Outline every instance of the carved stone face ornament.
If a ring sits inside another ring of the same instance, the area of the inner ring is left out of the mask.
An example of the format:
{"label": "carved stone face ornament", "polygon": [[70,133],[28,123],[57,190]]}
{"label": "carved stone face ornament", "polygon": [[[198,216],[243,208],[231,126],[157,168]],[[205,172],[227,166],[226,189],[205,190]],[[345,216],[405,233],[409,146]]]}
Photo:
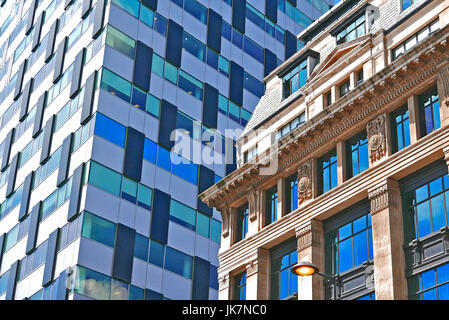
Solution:
{"label": "carved stone face ornament", "polygon": [[370,156],[371,161],[374,162],[380,159],[386,155],[386,147],[385,120],[385,116],[386,115],[382,114],[368,123],[367,125],[368,143],[369,150]]}

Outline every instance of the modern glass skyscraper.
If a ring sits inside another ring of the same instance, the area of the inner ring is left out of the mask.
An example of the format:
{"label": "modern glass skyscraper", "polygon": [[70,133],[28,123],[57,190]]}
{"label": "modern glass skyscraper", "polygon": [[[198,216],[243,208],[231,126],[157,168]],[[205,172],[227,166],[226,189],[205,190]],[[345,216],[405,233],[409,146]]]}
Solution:
{"label": "modern glass skyscraper", "polygon": [[[0,13],[0,299],[217,299],[217,272],[221,225],[220,215],[197,199],[198,195],[233,170],[236,164],[201,161],[201,154],[212,153],[216,159],[224,159],[226,137],[223,129],[243,129],[264,91],[263,78],[300,47],[296,35],[330,8],[331,0],[28,0],[2,0]],[[172,150],[173,138],[187,140],[192,152],[179,155]]]}

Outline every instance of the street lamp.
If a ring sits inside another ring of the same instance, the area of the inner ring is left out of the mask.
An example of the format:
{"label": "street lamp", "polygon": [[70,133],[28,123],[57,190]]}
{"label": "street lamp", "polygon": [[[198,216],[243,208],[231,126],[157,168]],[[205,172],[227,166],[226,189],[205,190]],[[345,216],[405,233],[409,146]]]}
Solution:
{"label": "street lamp", "polygon": [[333,284],[334,297],[335,299],[337,292],[337,288],[336,288],[339,281],[340,279],[338,274],[334,276],[319,272],[319,268],[315,265],[310,262],[306,261],[302,261],[298,263],[293,267],[292,266],[291,272],[299,276],[310,276],[316,274],[321,276],[325,278],[329,282]]}
{"label": "street lamp", "polygon": [[291,272],[299,276],[310,276],[316,274],[332,280],[334,281],[336,277],[323,273],[319,272],[319,268],[315,265],[310,262],[306,261],[302,261],[298,263],[293,267],[292,266]]}

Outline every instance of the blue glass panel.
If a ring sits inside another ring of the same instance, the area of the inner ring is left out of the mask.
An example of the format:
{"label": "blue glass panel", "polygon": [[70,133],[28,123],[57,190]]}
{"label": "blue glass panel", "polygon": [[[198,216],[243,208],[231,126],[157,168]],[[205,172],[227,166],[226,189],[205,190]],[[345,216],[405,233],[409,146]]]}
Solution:
{"label": "blue glass panel", "polygon": [[249,74],[245,72],[244,75],[244,88],[251,92],[252,93],[259,98],[263,96],[264,92],[264,84]]}
{"label": "blue glass panel", "polygon": [[[443,194],[441,194],[431,199],[431,203],[432,221],[433,224],[432,229],[434,231],[441,230],[439,229],[446,225],[445,216],[444,198]],[[441,178],[437,180],[441,181]]]}
{"label": "blue glass panel", "polygon": [[193,184],[197,184],[198,170],[198,165],[191,162],[183,158],[175,153],[172,153],[172,159],[173,157],[172,166],[172,173],[190,182]]}
{"label": "blue glass panel", "polygon": [[219,55],[212,50],[208,49],[207,50],[207,64],[216,70],[218,69],[218,65]]}
{"label": "blue glass panel", "polygon": [[424,292],[423,295],[423,300],[435,300],[437,299],[436,294],[436,289],[432,289],[432,290]]}
{"label": "blue glass panel", "polygon": [[128,12],[129,13],[136,17],[140,16],[139,15],[139,6],[140,4],[138,0],[112,0],[112,2]]}
{"label": "blue glass panel", "polygon": [[289,269],[285,269],[280,272],[280,289],[279,287],[280,293],[280,299],[282,299],[288,296],[289,294],[289,275],[290,271]]}
{"label": "blue glass panel", "polygon": [[449,300],[449,283],[438,288],[438,296],[439,300]]}
{"label": "blue glass panel", "polygon": [[367,225],[366,224],[366,216],[363,216],[363,217],[356,219],[353,223],[353,233],[356,233],[364,229],[366,229]]}
{"label": "blue glass panel", "polygon": [[187,278],[192,278],[192,257],[182,252],[172,248],[166,247],[165,265],[165,269],[171,271]]}
{"label": "blue glass panel", "polygon": [[437,268],[437,283],[441,284],[442,283],[449,281],[449,264],[446,264]]}
{"label": "blue glass panel", "polygon": [[424,185],[424,186],[417,188],[415,192],[416,196],[416,202],[420,202],[428,198],[429,196],[428,192],[428,188],[427,185]]}
{"label": "blue glass panel", "polygon": [[244,51],[254,58],[255,59],[262,63],[264,62],[264,59],[263,48],[258,45],[254,42],[245,36],[244,39]]}
{"label": "blue glass panel", "polygon": [[341,273],[353,267],[353,261],[352,252],[353,254],[352,238],[342,241],[339,245],[339,255],[340,265],[339,272]]}
{"label": "blue glass panel", "polygon": [[153,27],[154,17],[154,12],[150,9],[145,6],[146,5],[141,5],[140,8],[140,12],[139,19],[146,24],[151,27]]}
{"label": "blue glass panel", "polygon": [[161,244],[157,242],[151,240],[150,245],[150,249],[149,262],[158,266],[162,268],[163,267],[164,255],[164,245]]}
{"label": "blue glass panel", "polygon": [[443,184],[442,178],[439,178],[429,183],[430,191],[430,196],[433,196],[441,192],[442,192],[443,188],[442,184]]}
{"label": "blue glass panel", "polygon": [[217,267],[210,265],[210,278],[209,285],[210,287],[215,289],[218,290],[218,276]]}
{"label": "blue glass panel", "polygon": [[165,36],[167,31],[167,20],[163,17],[157,13],[155,14],[154,23],[154,29],[159,33]]}
{"label": "blue glass panel", "polygon": [[131,104],[135,107],[144,111],[145,111],[146,105],[146,100],[147,94],[143,91],[137,88],[138,87],[133,87],[131,100]]}
{"label": "blue glass panel", "polygon": [[241,49],[243,48],[243,35],[236,30],[234,29],[232,29],[232,43]]}
{"label": "blue glass panel", "polygon": [[429,202],[424,202],[416,207],[417,220],[418,222],[419,237],[423,237],[431,232],[430,220],[429,207]]}
{"label": "blue glass panel", "polygon": [[166,170],[170,172],[171,170],[171,160],[170,151],[166,150],[166,149],[159,146],[158,148],[157,165]]}
{"label": "blue glass panel", "polygon": [[432,268],[432,270],[425,272],[421,274],[422,282],[422,289],[424,290],[429,288],[435,285],[435,272]]}
{"label": "blue glass panel", "polygon": [[204,62],[205,61],[206,51],[206,46],[198,40],[189,34],[185,32],[184,31],[183,40],[183,48],[184,48],[190,53],[196,57],[200,60]]}
{"label": "blue glass panel", "polygon": [[157,145],[156,143],[151,140],[146,138],[145,140],[144,147],[144,151],[143,158],[153,163],[156,163]]}
{"label": "blue glass panel", "polygon": [[224,21],[222,23],[222,36],[228,40],[231,41],[231,39],[232,29],[230,25]]}
{"label": "blue glass panel", "polygon": [[136,233],[135,243],[134,252],[134,256],[141,259],[147,262],[148,256],[149,242],[148,238],[138,233]]}
{"label": "blue glass panel", "polygon": [[198,2],[194,0],[184,0],[185,2],[184,7],[185,11],[189,13],[205,24],[207,24],[207,8],[203,6]]}
{"label": "blue glass panel", "polygon": [[351,235],[352,235],[351,224],[352,223],[349,223],[339,228],[339,239],[341,240]]}
{"label": "blue glass panel", "polygon": [[368,260],[368,252],[367,239],[367,235],[365,231],[361,233],[354,236],[354,264],[355,266],[359,265]]}
{"label": "blue glass panel", "polygon": [[[128,299],[131,300],[144,300],[144,289],[131,285],[130,286],[129,291],[129,295]],[[144,7],[143,5],[142,7]]]}
{"label": "blue glass panel", "polygon": [[104,138],[124,148],[125,141],[126,127],[111,119],[105,116],[100,113],[97,113],[95,124],[95,129],[94,134]]}

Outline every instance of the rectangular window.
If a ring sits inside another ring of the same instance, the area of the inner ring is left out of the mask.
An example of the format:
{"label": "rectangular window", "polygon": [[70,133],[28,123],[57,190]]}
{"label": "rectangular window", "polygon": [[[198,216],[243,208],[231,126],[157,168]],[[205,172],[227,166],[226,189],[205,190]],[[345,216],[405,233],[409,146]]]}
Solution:
{"label": "rectangular window", "polygon": [[85,268],[79,265],[77,268],[75,283],[75,292],[98,300],[110,300],[111,283],[111,279],[110,277],[95,271]]}
{"label": "rectangular window", "polygon": [[88,182],[90,184],[108,192],[116,196],[120,196],[121,184],[121,175],[117,172],[102,165],[96,162],[92,161],[90,163],[90,170]]}
{"label": "rectangular window", "polygon": [[185,32],[184,31],[183,40],[183,48],[203,62],[205,61],[206,53],[206,46],[201,42],[189,34]]}
{"label": "rectangular window", "polygon": [[296,210],[298,207],[298,178],[297,174],[294,174],[289,177],[285,180],[286,186],[286,208],[285,208],[287,213]]}
{"label": "rectangular window", "polygon": [[406,10],[407,9],[414,4],[420,1],[421,0],[401,0],[401,6],[402,10]]}
{"label": "rectangular window", "polygon": [[367,136],[366,131],[363,131],[346,142],[347,159],[348,179],[360,173],[365,170],[369,168],[368,149],[368,140]]}
{"label": "rectangular window", "polygon": [[148,261],[149,243],[149,238],[146,237],[138,233],[136,233],[135,240],[134,252],[134,256],[144,261]]}
{"label": "rectangular window", "polygon": [[285,76],[283,78],[283,86],[284,98],[288,97],[294,93],[300,88],[305,85],[308,77],[307,70],[307,60],[304,60],[296,67]]}
{"label": "rectangular window", "polygon": [[195,97],[200,100],[204,99],[203,98],[203,83],[192,76],[188,74],[182,70],[179,70],[179,82],[178,86],[189,94]]}
{"label": "rectangular window", "polygon": [[139,15],[139,8],[140,4],[138,0],[112,0],[112,2],[121,8],[137,18]]}
{"label": "rectangular window", "polygon": [[94,134],[99,136],[123,148],[125,147],[126,127],[115,121],[107,117],[100,113],[97,113],[96,117]]}
{"label": "rectangular window", "polygon": [[106,245],[113,248],[114,247],[116,228],[116,224],[85,211],[83,217],[82,231],[81,235],[86,238],[91,239]]}
{"label": "rectangular window", "polygon": [[318,184],[319,194],[322,194],[327,192],[333,188],[337,186],[337,162],[336,151],[334,150],[318,159],[318,168],[319,174],[318,176],[319,180]]}
{"label": "rectangular window", "polygon": [[449,300],[449,264],[446,263],[440,266],[427,271],[423,272],[408,279],[409,296],[410,300]]}
{"label": "rectangular window", "polygon": [[425,184],[403,195],[404,223],[405,242],[408,243],[415,239],[424,237],[432,233],[437,232],[443,227],[447,225],[447,208],[449,208],[449,176],[446,174]]}
{"label": "rectangular window", "polygon": [[188,206],[185,205],[175,200],[171,199],[170,204],[170,220],[178,223],[194,231],[196,230],[196,211]]}
{"label": "rectangular window", "polygon": [[246,272],[244,272],[234,277],[234,300],[246,300]]}
{"label": "rectangular window", "polygon": [[130,103],[131,93],[131,85],[128,81],[109,70],[103,67],[102,72],[100,87],[105,90],[118,97]]}
{"label": "rectangular window", "polygon": [[405,105],[391,113],[392,142],[392,152],[394,153],[410,145],[410,128],[408,107],[409,106]]}
{"label": "rectangular window", "polygon": [[426,92],[418,96],[420,112],[421,124],[421,138],[437,129],[441,126],[440,118],[439,103],[439,97],[436,86]]}
{"label": "rectangular window", "polygon": [[298,261],[298,254],[295,245],[297,241],[288,241],[280,246],[282,247],[277,247],[274,251],[270,251],[271,261],[271,299],[276,300],[288,299],[298,292],[298,276],[291,272],[292,267],[296,265]]}
{"label": "rectangular window", "polygon": [[184,253],[175,249],[171,248],[167,246],[165,256],[165,269],[173,272],[190,279],[192,278],[192,264],[193,260],[191,256]]}
{"label": "rectangular window", "polygon": [[277,219],[277,210],[278,198],[277,185],[266,191],[266,202],[267,200],[266,207],[266,225],[268,225],[276,221]]}
{"label": "rectangular window", "polygon": [[358,17],[355,21],[351,22],[348,26],[339,33],[337,35],[337,44],[339,44],[353,40],[362,36],[366,34],[365,25],[365,13],[362,14],[362,15]]}
{"label": "rectangular window", "polygon": [[369,213],[362,216],[342,225],[335,229],[325,234],[326,269],[326,273],[334,275],[335,274],[340,274],[361,265],[366,261],[373,259],[373,253],[371,216]]}
{"label": "rectangular window", "polygon": [[342,97],[347,94],[350,90],[350,82],[348,79],[346,82],[342,83],[339,87],[339,97]]}
{"label": "rectangular window", "polygon": [[439,19],[436,20],[429,24],[406,40],[392,50],[392,61],[398,58],[417,44],[425,39],[439,29]]}
{"label": "rectangular window", "polygon": [[237,209],[236,239],[236,243],[237,242],[244,239],[245,238],[248,231],[249,215],[249,208],[247,202],[246,204],[242,206]]}
{"label": "rectangular window", "polygon": [[305,113],[302,113],[300,116],[291,121],[286,125],[285,125],[280,129],[278,131],[276,135],[276,140],[278,140],[289,133],[295,129],[301,124],[305,122]]}

